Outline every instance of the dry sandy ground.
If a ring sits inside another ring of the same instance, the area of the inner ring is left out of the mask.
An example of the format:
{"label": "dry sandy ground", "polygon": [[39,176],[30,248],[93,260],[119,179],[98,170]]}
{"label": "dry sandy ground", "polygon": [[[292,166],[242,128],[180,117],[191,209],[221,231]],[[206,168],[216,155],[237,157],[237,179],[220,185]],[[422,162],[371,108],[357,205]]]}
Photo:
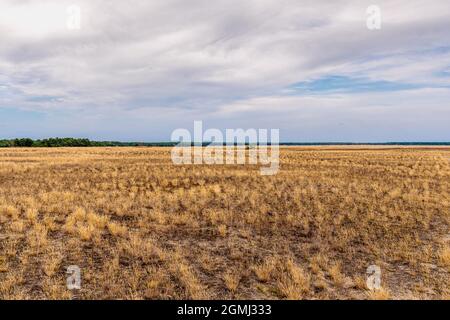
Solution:
{"label": "dry sandy ground", "polygon": [[[181,299],[367,299],[440,299],[450,297],[450,148],[412,147],[327,146],[323,147],[286,147],[281,150],[281,169],[275,176],[261,176],[256,165],[172,165],[169,148],[102,148],[0,149],[0,299]],[[66,268],[76,264],[81,270],[81,290],[69,291],[66,286]],[[381,290],[367,290],[366,270],[370,264],[381,268]]]}

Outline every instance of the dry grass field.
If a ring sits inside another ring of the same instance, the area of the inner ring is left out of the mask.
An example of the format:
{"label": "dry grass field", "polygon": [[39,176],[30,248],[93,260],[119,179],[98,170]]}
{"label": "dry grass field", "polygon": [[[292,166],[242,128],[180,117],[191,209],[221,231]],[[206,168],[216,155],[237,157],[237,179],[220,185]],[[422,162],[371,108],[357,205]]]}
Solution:
{"label": "dry grass field", "polygon": [[[281,149],[280,170],[275,176],[261,176],[256,165],[172,165],[169,148],[108,148],[0,149],[0,299],[336,299],[449,299],[450,292],[450,148],[292,147]],[[380,266],[382,273],[382,290],[371,291],[366,288],[366,268],[373,264]],[[66,267],[78,264],[82,272],[82,290],[70,291],[66,288]]]}

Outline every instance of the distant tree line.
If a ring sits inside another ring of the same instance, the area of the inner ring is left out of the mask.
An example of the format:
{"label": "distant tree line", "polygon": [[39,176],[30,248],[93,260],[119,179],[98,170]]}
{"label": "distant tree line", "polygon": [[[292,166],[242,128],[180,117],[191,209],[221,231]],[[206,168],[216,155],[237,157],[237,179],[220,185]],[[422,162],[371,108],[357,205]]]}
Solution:
{"label": "distant tree line", "polygon": [[18,138],[16,139],[6,139],[0,140],[0,147],[79,147],[112,146],[110,147],[117,146],[172,146],[176,144],[171,142],[158,142],[154,143],[142,142],[129,142],[107,141],[92,141],[88,139],[84,138],[51,138],[39,140],[35,140],[28,138]]}
{"label": "distant tree line", "polygon": [[[51,138],[39,140],[35,140],[28,138],[6,139],[0,140],[0,148],[9,147],[100,147],[129,146],[174,146],[178,144],[178,142],[130,142],[108,141],[94,141],[84,138],[57,138]],[[279,143],[283,146],[309,146],[332,145],[403,145],[407,146],[410,145],[421,146],[419,145],[439,146],[450,145],[450,142],[397,142],[375,143],[346,143],[339,142],[335,143]],[[203,142],[202,145],[206,146],[210,144],[210,142]],[[194,145],[194,143],[186,143],[183,145]],[[246,142],[245,145],[249,145]]]}

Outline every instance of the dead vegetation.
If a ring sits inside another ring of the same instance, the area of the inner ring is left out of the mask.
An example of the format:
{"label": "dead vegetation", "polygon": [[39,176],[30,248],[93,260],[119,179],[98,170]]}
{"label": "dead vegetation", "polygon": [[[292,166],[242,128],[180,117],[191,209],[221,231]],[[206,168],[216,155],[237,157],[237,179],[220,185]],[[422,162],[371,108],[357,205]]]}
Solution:
{"label": "dead vegetation", "polygon": [[[260,176],[258,165],[221,165],[176,166],[171,163],[170,148],[114,148],[0,149],[0,299],[215,299],[437,299],[450,297],[450,149],[442,149],[320,148],[282,148],[280,172],[273,176]],[[371,291],[366,287],[366,268],[373,264],[380,266],[382,273],[382,289]],[[66,267],[78,265],[82,272],[82,289],[70,292],[66,287]]]}

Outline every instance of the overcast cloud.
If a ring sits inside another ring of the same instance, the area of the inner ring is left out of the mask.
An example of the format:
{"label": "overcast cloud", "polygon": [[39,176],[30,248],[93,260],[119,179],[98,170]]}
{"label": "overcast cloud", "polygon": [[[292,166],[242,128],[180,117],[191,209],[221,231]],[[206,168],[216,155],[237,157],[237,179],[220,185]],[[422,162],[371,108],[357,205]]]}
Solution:
{"label": "overcast cloud", "polygon": [[[448,0],[437,1],[385,1],[213,0],[137,0],[121,1],[91,0],[2,0],[0,4],[0,138],[23,137],[73,136],[104,140],[168,141],[172,131],[179,127],[192,128],[194,120],[203,120],[205,127],[230,128],[279,128],[281,141],[450,141],[450,4]],[[382,15],[381,31],[366,28],[366,8],[372,4],[379,5]],[[81,7],[81,30],[71,30],[66,27],[68,5]]]}

